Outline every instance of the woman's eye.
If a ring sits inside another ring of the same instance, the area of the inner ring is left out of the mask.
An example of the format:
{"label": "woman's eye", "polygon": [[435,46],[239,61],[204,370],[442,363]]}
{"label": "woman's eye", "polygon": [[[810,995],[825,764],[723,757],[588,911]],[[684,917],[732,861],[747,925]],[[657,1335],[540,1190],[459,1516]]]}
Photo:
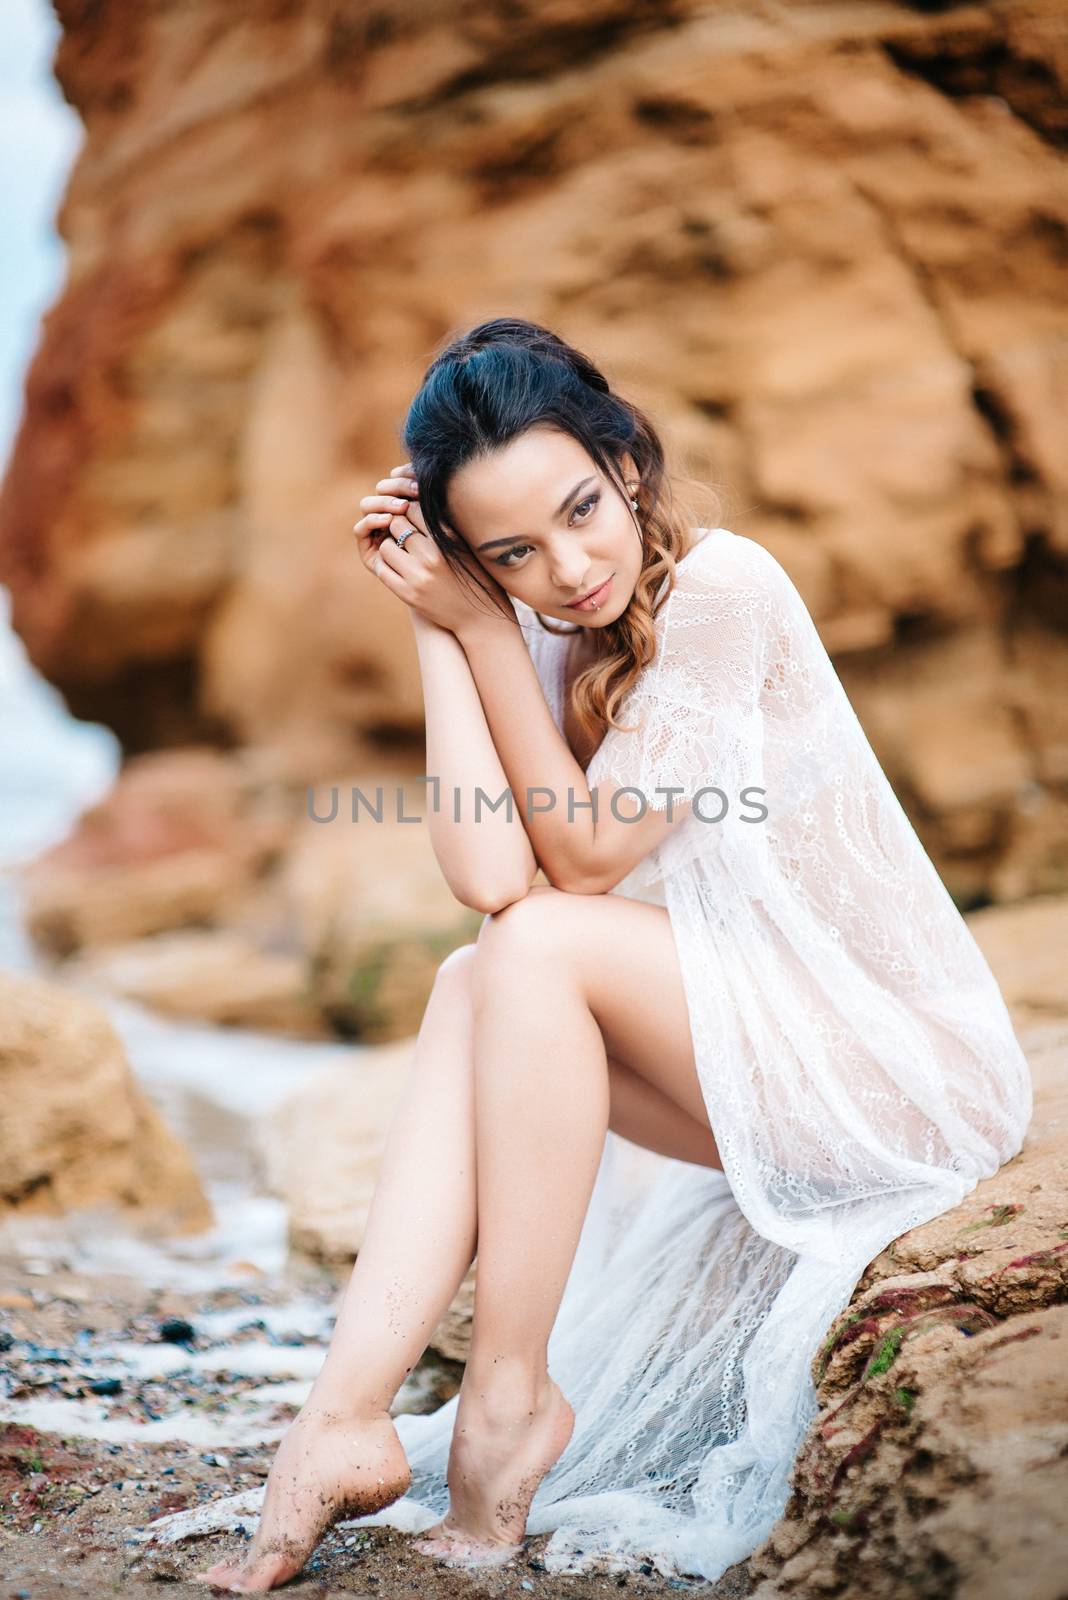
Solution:
{"label": "woman's eye", "polygon": [[506,567],[511,565],[510,557],[528,550],[533,547],[520,545],[513,547],[500,556],[494,558],[496,564]]}
{"label": "woman's eye", "polygon": [[[505,567],[512,565],[510,558],[514,555],[520,554],[533,547],[520,545],[512,548],[494,559],[496,564]],[[600,497],[599,493],[594,493],[577,503],[572,514],[581,511],[584,506],[595,507]],[[583,521],[588,520],[592,512],[582,517]]]}

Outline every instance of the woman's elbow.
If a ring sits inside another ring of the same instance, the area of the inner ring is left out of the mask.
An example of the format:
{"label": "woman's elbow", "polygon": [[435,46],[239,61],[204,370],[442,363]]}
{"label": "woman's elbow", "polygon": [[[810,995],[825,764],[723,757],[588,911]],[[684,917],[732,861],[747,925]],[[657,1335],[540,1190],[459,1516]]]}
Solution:
{"label": "woman's elbow", "polygon": [[513,885],[495,885],[488,888],[470,889],[466,893],[456,895],[461,902],[473,910],[486,914],[492,914],[503,910],[506,906],[524,898],[530,890],[531,882],[517,882]]}

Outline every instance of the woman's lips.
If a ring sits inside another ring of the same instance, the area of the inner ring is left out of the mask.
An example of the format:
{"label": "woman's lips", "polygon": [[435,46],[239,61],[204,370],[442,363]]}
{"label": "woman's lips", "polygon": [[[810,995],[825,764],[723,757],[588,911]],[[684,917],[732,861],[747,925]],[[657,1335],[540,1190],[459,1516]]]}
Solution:
{"label": "woman's lips", "polygon": [[582,601],[571,605],[567,608],[585,611],[598,609],[608,597],[611,587],[613,574],[606,581]]}

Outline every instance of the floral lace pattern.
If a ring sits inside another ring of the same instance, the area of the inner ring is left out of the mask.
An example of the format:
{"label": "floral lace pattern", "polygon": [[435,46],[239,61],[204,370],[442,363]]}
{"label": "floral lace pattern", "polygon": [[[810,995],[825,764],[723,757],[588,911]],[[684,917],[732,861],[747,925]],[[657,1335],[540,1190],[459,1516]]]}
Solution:
{"label": "floral lace pattern", "polygon": [[[1032,1112],[1030,1075],[995,978],[897,800],[862,730],[801,597],[780,563],[753,539],[714,529],[679,563],[675,586],[657,619],[658,651],[617,718],[642,727],[632,735],[610,730],[589,764],[589,784],[637,785],[653,805],[657,786],[722,789],[729,809],[720,823],[691,818],[611,891],[666,905],[677,943],[702,1091],[724,1164],[723,1174],[649,1153],[610,1135],[550,1346],[550,1368],[577,1411],[574,1436],[534,1498],[528,1531],[553,1533],[545,1557],[549,1571],[621,1570],[649,1560],[659,1572],[715,1578],[762,1542],[785,1507],[794,1457],[816,1408],[810,1361],[868,1262],[902,1232],[949,1209],[1020,1149]],[[431,1415],[396,1419],[414,1474],[406,1500],[366,1520],[425,1525],[441,1515],[455,1399]],[[561,732],[564,640],[545,633],[527,608],[517,608],[540,681]],[[738,796],[751,785],[768,816],[758,821]],[[711,794],[705,814],[717,816],[723,803]]]}

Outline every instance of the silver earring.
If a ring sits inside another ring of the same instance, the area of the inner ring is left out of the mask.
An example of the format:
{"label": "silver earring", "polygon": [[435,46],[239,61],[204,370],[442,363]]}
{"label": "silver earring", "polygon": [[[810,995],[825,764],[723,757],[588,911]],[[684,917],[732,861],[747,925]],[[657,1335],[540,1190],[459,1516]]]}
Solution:
{"label": "silver earring", "polygon": [[636,510],[638,507],[638,502],[637,498],[631,498],[630,502],[632,507]]}

